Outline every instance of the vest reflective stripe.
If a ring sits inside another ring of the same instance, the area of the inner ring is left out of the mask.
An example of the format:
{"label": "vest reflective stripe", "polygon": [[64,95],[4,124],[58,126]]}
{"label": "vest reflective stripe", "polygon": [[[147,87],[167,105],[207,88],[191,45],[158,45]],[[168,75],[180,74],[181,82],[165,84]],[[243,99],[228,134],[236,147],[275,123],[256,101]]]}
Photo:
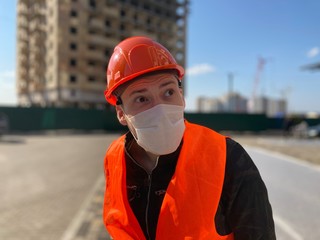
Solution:
{"label": "vest reflective stripe", "polygon": [[[229,240],[233,239],[233,235],[221,236],[216,232],[214,219],[218,206],[222,190],[224,178],[226,155],[226,144],[225,137],[207,128],[186,122],[186,128],[183,139],[183,145],[180,153],[175,172],[170,182],[162,204],[158,221],[156,236],[156,240],[175,239],[201,239]],[[145,239],[142,231],[130,207],[127,197],[125,179],[124,135],[111,145],[106,155],[105,162],[105,169],[107,177],[107,186],[104,204],[104,221],[109,232],[116,240],[121,239]]]}

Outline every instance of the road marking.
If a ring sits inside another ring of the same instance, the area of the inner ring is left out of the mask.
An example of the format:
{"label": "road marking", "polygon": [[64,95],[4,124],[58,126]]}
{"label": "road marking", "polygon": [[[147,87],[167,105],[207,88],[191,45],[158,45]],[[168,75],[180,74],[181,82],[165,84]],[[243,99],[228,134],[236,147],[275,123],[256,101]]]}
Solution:
{"label": "road marking", "polygon": [[273,216],[275,224],[275,225],[283,231],[289,236],[290,236],[290,239],[295,240],[304,240],[302,236],[293,229],[285,220],[280,217],[276,215]]}
{"label": "road marking", "polygon": [[101,186],[105,180],[104,175],[101,175],[97,180],[91,192],[90,192],[80,208],[80,209],[65,232],[64,233],[61,239],[62,240],[71,240],[75,238],[76,234],[84,220],[88,218],[87,214],[88,208],[89,207],[94,195],[101,187]]}

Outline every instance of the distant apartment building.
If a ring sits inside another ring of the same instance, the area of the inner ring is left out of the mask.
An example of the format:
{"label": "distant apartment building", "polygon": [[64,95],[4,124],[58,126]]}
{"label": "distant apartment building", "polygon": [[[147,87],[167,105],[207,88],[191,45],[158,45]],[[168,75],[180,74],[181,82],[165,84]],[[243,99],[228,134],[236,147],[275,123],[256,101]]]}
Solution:
{"label": "distant apartment building", "polygon": [[277,116],[281,117],[286,115],[287,113],[287,101],[284,99],[269,99],[268,107],[267,110],[266,115],[269,116]]}
{"label": "distant apartment building", "polygon": [[274,117],[275,116],[284,116],[287,112],[287,101],[284,99],[274,99],[264,96],[260,96],[262,97],[256,97],[253,102],[252,109],[251,113],[263,113],[267,115],[268,116]]}
{"label": "distant apartment building", "polygon": [[242,96],[238,93],[233,92],[225,95],[220,98],[201,97],[197,98],[196,109],[197,112],[208,113],[221,112],[238,113],[242,113],[265,114],[271,117],[280,116],[284,116],[287,112],[287,101],[283,99],[274,99],[264,96],[260,97],[256,97],[252,103],[251,110],[249,111],[248,105],[250,102],[246,97]]}
{"label": "distant apartment building", "polygon": [[218,99],[205,97],[201,97],[197,98],[197,112],[204,113],[221,112],[223,111],[223,106],[222,102]]}
{"label": "distant apartment building", "polygon": [[266,113],[268,108],[268,98],[264,96],[259,96],[261,97],[255,97],[254,99],[250,99],[250,105],[249,110],[250,108],[250,113]]}
{"label": "distant apartment building", "polygon": [[19,0],[17,4],[17,90],[19,106],[44,106],[98,108],[104,107],[106,103],[103,94],[106,84],[105,69],[114,47],[118,42],[130,36],[142,35],[151,37],[164,45],[175,57],[180,65],[185,66],[186,58],[186,31],[189,0],[165,0],[161,1],[139,0]]}
{"label": "distant apartment building", "polygon": [[247,99],[241,96],[240,94],[236,93],[229,93],[219,98],[199,97],[197,100],[197,111],[200,112],[212,113],[213,112],[226,112],[239,113],[243,113],[247,112]]}
{"label": "distant apartment building", "polygon": [[232,92],[227,94],[221,98],[221,101],[224,107],[224,111],[226,112],[239,113],[246,113],[247,111],[247,99],[239,94],[240,93]]}

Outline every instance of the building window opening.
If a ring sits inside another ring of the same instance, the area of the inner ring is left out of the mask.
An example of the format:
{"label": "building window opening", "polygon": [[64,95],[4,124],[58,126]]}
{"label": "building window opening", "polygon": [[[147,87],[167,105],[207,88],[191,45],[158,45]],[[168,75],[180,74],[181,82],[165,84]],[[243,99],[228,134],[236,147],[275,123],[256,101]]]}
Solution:
{"label": "building window opening", "polygon": [[125,31],[125,25],[124,24],[120,24],[120,29],[121,31]]}
{"label": "building window opening", "polygon": [[110,49],[105,49],[105,53],[104,51],[106,57],[110,57],[111,53],[110,55]]}
{"label": "building window opening", "polygon": [[70,49],[73,50],[77,50],[77,44],[75,43],[70,43]]}
{"label": "building window opening", "polygon": [[77,34],[77,28],[73,27],[70,27],[70,33],[75,34]]}
{"label": "building window opening", "polygon": [[70,16],[73,17],[77,17],[77,12],[75,10],[71,10],[70,12]]}
{"label": "building window opening", "polygon": [[77,77],[74,75],[70,75],[69,80],[72,84],[73,83],[77,82]]}
{"label": "building window opening", "polygon": [[89,60],[88,63],[89,66],[95,66],[96,65],[95,61]]}
{"label": "building window opening", "polygon": [[111,27],[111,22],[109,20],[105,20],[105,26],[107,27]]}
{"label": "building window opening", "polygon": [[76,59],[70,59],[70,66],[76,66],[77,64],[77,63]]}
{"label": "building window opening", "polygon": [[89,0],[89,3],[90,7],[95,8],[96,8],[96,1],[94,0]]}
{"label": "building window opening", "polygon": [[121,10],[120,13],[121,17],[125,17],[126,15],[126,14],[125,10]]}
{"label": "building window opening", "polygon": [[96,79],[94,76],[89,76],[88,79],[89,82],[93,82],[97,80]]}
{"label": "building window opening", "polygon": [[88,49],[93,50],[97,49],[96,48],[96,46],[94,45],[89,44],[88,47]]}

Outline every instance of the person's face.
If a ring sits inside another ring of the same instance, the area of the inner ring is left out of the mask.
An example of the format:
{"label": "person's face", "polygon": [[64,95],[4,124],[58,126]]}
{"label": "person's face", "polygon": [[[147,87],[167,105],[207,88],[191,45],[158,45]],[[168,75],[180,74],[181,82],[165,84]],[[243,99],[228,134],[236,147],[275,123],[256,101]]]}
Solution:
{"label": "person's face", "polygon": [[177,79],[174,74],[168,73],[155,73],[157,74],[149,75],[137,79],[127,86],[121,95],[122,105],[120,106],[116,106],[117,116],[121,124],[128,125],[125,115],[129,117],[149,109],[159,104],[169,104],[174,105],[185,106],[185,102],[183,97],[181,88],[179,88]]}

